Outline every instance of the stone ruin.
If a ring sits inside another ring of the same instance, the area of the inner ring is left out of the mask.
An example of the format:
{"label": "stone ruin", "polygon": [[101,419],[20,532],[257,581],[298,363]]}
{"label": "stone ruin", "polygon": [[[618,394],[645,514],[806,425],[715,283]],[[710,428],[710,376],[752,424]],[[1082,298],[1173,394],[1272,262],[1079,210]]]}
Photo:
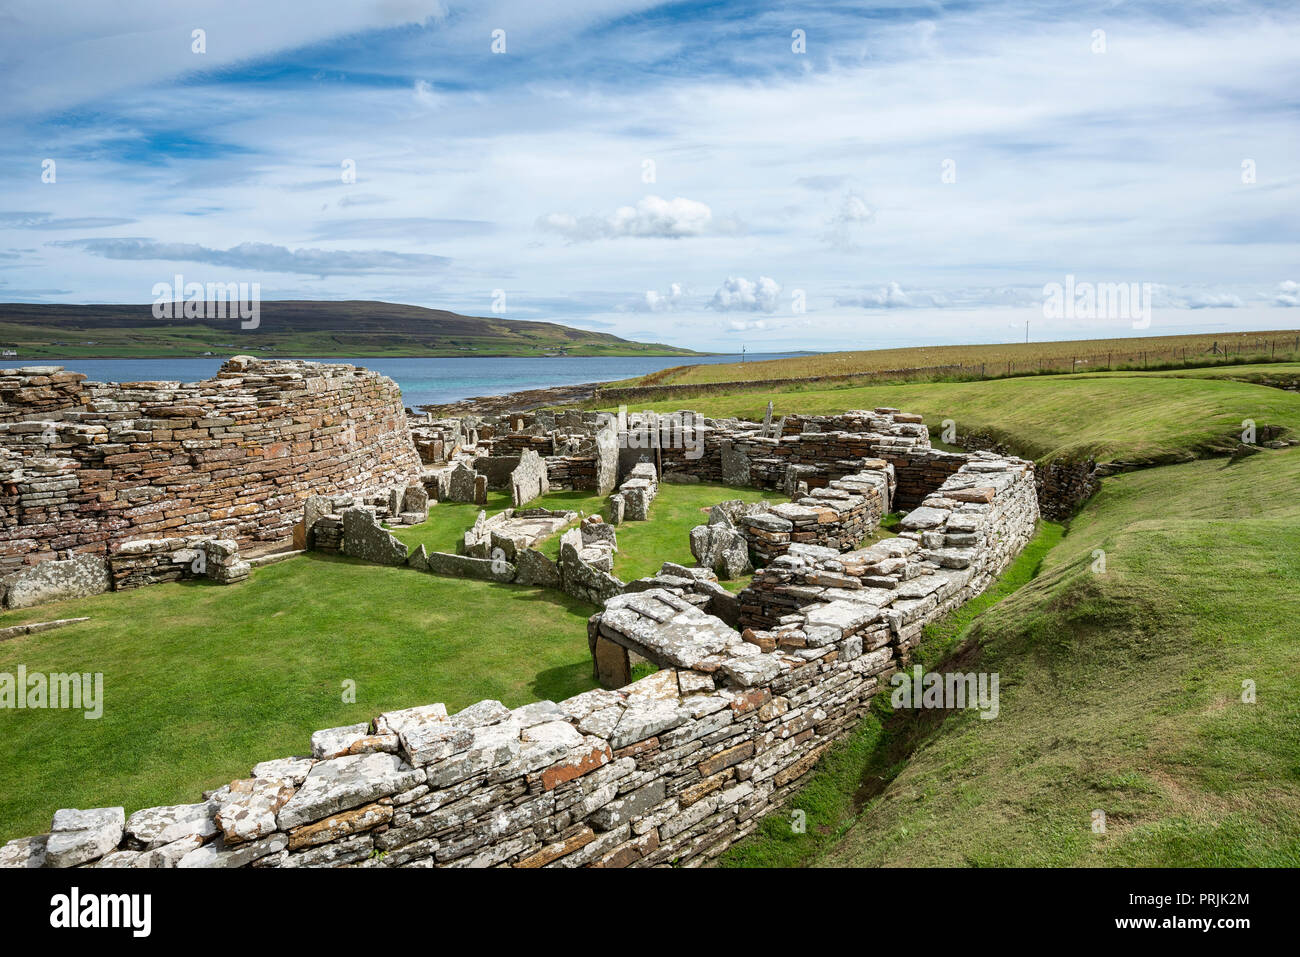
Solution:
{"label": "stone ruin", "polygon": [[658,493],[659,476],[655,466],[648,462],[638,462],[630,470],[627,476],[609,500],[612,520],[615,525],[626,521],[648,521],[650,505]]}
{"label": "stone ruin", "polygon": [[550,489],[546,464],[535,451],[528,449],[522,452],[518,466],[511,472],[510,479],[511,502],[514,507],[521,507],[547,493]]}
{"label": "stone ruin", "polygon": [[618,476],[619,444],[610,416],[601,413],[540,411],[491,416],[469,416],[435,419],[428,415],[411,419],[411,432],[425,469],[425,483],[437,499],[486,505],[488,490],[509,490],[513,507],[520,507],[551,490],[593,491],[602,496],[612,492]]}
{"label": "stone ruin", "polygon": [[0,370],[0,591],[8,607],[94,594],[100,591],[200,575],[230,584],[247,575],[237,550],[289,539],[310,496],[422,485],[422,466],[407,423],[399,389],[392,380],[354,366],[238,356],[224,363],[214,378],[195,383],[165,382],[99,383],[52,365]]}
{"label": "stone ruin", "polygon": [[[612,527],[591,520],[564,532],[556,575],[600,607],[587,624],[594,669],[605,688],[512,709],[485,700],[452,715],[438,703],[378,714],[368,722],[316,732],[307,754],[262,762],[248,776],[204,795],[200,802],[125,813],[123,807],[58,811],[49,833],[0,847],[0,866],[203,867],[457,867],[698,866],[753,830],[763,814],[780,807],[831,744],[850,731],[894,672],[907,665],[924,626],[983,591],[1032,536],[1038,514],[1033,463],[988,453],[960,454],[932,450],[919,418],[881,409],[756,423],[707,419],[712,436],[702,457],[686,458],[670,447],[654,449],[655,481],[736,481],[791,493],[793,503],[752,509],[721,504],[704,527],[736,531],[761,567],[739,596],[722,589],[712,569],[665,564],[657,575],[624,584],[600,569],[597,554],[616,547]],[[477,444],[533,450],[548,463],[575,451],[588,462],[594,450],[589,432],[573,446],[566,431],[592,426],[585,412],[546,417],[531,413],[476,425]],[[514,563],[462,555],[443,557],[497,567],[495,580],[524,581],[539,551],[516,545]],[[863,545],[885,511],[905,511],[898,537]],[[630,667],[642,659],[660,670],[633,683]],[[475,546],[496,533],[484,521],[473,530]],[[506,521],[530,518],[516,509]],[[616,473],[600,494],[615,490]]]}

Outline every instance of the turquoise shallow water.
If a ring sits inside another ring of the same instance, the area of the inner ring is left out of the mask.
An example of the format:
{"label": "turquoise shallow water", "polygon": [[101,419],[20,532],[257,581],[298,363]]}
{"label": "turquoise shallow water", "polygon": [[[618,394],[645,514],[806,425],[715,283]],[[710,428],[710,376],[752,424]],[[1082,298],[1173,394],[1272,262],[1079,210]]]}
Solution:
{"label": "turquoise shallow water", "polygon": [[[475,396],[488,395],[553,386],[624,379],[684,364],[708,364],[740,361],[738,355],[684,357],[413,358],[323,359],[319,361],[357,364],[392,377],[401,387],[405,404],[412,407]],[[119,382],[161,380],[197,381],[212,376],[221,365],[223,357],[179,359],[41,359],[38,364],[56,364],[86,374],[91,380]],[[748,356],[754,360],[784,358],[793,353]]]}

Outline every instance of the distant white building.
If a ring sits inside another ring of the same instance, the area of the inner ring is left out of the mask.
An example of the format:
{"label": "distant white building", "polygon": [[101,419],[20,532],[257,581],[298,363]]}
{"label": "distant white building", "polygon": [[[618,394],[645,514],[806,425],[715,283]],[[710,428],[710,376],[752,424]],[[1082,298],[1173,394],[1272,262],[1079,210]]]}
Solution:
{"label": "distant white building", "polygon": [[1,354],[0,352],[0,357],[8,358],[11,357],[17,357],[18,354],[16,350],[12,349],[5,349]]}

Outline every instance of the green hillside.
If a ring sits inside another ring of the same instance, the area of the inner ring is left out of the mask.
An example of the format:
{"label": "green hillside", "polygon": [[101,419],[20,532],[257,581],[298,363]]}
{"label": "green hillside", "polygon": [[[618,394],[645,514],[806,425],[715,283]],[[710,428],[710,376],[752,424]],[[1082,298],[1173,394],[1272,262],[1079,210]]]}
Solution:
{"label": "green hillside", "polygon": [[18,363],[45,358],[165,358],[246,353],[262,356],[356,357],[458,356],[467,357],[567,355],[571,356],[694,355],[700,354],[664,344],[635,342],[610,335],[547,322],[469,316],[415,306],[373,301],[262,301],[257,329],[242,329],[240,319],[154,319],[151,305],[87,305],[0,303],[0,348],[16,351]]}

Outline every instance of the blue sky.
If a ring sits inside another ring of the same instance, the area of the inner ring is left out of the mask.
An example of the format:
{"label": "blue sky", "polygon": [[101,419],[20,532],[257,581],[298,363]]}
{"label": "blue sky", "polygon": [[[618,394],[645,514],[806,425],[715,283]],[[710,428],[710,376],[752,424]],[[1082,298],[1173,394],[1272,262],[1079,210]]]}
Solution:
{"label": "blue sky", "polygon": [[[1026,318],[1036,339],[1300,327],[1300,11],[1285,3],[665,3],[583,0],[551,5],[532,2],[81,2],[8,1],[0,17],[0,302],[149,302],[156,282],[260,282],[263,298],[384,299],[487,315],[503,290],[505,317],[552,320],[635,338],[731,352],[1022,340]],[[1124,319],[1044,319],[1043,285],[1065,280],[1152,284],[1151,328],[1139,331]],[[492,53],[494,30],[504,30],[505,53]],[[194,52],[193,30],[204,30],[206,52]],[[42,181],[43,161],[54,160],[55,182]]]}

